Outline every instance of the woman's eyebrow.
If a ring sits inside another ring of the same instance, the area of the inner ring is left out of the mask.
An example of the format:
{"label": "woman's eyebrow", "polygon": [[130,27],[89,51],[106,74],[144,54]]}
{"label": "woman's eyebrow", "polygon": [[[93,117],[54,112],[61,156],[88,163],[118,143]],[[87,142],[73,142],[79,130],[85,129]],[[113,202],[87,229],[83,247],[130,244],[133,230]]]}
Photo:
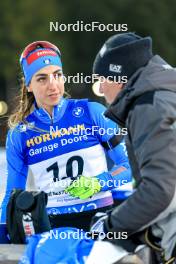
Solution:
{"label": "woman's eyebrow", "polygon": [[35,77],[40,77],[38,76],[42,77],[40,76],[46,76],[51,74],[55,74],[63,71],[60,69],[55,71],[54,72],[49,74],[43,73],[36,74]]}
{"label": "woman's eyebrow", "polygon": [[43,76],[47,76],[49,74],[40,73],[38,74],[36,74],[35,77]]}
{"label": "woman's eyebrow", "polygon": [[54,74],[62,72],[62,71],[63,70],[59,69],[55,71],[51,74]]}

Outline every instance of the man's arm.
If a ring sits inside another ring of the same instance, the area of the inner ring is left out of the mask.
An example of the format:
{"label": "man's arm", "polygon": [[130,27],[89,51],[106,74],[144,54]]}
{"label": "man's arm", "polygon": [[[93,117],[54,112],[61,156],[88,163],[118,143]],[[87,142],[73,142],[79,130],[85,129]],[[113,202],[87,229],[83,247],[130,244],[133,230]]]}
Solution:
{"label": "man's arm", "polygon": [[144,104],[136,105],[129,117],[130,126],[128,127],[131,134],[132,146],[137,159],[141,174],[142,180],[137,190],[120,206],[113,211],[106,225],[108,230],[117,231],[127,231],[129,235],[140,230],[154,222],[167,216],[171,212],[176,209],[176,158],[176,129],[174,125],[176,120],[175,111],[171,104],[161,103],[160,97],[159,99],[154,100],[153,104]]}

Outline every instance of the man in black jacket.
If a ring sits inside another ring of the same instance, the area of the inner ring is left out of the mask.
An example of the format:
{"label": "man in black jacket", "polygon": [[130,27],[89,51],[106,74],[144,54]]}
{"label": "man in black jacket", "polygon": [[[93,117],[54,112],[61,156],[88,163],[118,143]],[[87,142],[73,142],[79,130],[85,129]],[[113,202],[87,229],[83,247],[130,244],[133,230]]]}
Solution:
{"label": "man in black jacket", "polygon": [[[132,33],[125,33],[112,36],[107,40],[97,55],[93,67],[93,73],[97,74],[106,78],[106,80],[100,84],[100,92],[104,93],[106,99],[110,105],[105,115],[116,122],[122,127],[126,126],[128,130],[128,134],[126,141],[129,157],[134,177],[138,185],[136,191],[121,205],[113,210],[111,214],[107,217],[102,217],[105,232],[128,232],[129,237],[151,226],[152,234],[161,240],[160,244],[164,251],[166,260],[175,255],[176,235],[176,70],[174,69],[158,55],[153,56],[152,47],[152,39],[149,37],[142,37]],[[125,85],[121,82],[109,82],[109,76],[118,78],[123,76],[127,76],[128,81]]]}

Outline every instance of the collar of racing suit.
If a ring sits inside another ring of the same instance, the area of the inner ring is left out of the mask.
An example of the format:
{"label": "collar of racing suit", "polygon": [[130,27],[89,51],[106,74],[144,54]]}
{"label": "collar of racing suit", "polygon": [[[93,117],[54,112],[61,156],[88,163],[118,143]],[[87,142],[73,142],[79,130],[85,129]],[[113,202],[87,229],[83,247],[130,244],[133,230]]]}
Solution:
{"label": "collar of racing suit", "polygon": [[61,119],[65,112],[68,102],[68,100],[62,97],[58,104],[53,107],[52,118],[49,114],[44,108],[38,108],[38,107],[35,101],[34,106],[34,112],[33,112],[35,116],[43,122],[46,123],[52,124],[56,122],[60,119]]}

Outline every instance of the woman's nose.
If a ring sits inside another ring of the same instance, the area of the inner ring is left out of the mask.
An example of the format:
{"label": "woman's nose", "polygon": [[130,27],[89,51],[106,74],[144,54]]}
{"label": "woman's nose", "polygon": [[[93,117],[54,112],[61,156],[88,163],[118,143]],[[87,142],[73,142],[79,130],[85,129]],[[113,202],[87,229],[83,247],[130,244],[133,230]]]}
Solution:
{"label": "woman's nose", "polygon": [[50,74],[49,77],[49,88],[51,89],[55,88],[53,89],[57,88],[57,82],[58,82],[56,78],[53,74]]}

